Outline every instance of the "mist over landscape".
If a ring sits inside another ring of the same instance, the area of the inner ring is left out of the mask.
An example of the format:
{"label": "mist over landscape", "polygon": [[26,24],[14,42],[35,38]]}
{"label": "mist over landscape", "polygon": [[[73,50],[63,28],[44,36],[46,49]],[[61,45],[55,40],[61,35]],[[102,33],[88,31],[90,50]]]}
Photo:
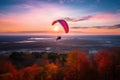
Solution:
{"label": "mist over landscape", "polygon": [[14,51],[24,51],[22,52],[26,51],[41,52],[47,51],[51,52],[55,52],[62,53],[69,52],[70,50],[77,49],[84,51],[88,53],[92,53],[90,52],[96,53],[101,50],[107,49],[115,47],[120,47],[120,36],[118,35],[64,35],[62,36],[62,40],[58,40],[57,42],[56,37],[58,36],[54,35],[18,35],[20,36],[14,35],[7,36],[3,35],[5,36],[0,36],[0,50],[1,52]]}

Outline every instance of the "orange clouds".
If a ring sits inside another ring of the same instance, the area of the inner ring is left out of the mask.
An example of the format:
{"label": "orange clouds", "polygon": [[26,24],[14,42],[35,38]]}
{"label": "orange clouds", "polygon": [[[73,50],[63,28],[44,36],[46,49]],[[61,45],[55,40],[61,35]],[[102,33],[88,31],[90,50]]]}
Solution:
{"label": "orange clouds", "polygon": [[116,14],[108,13],[100,13],[102,14],[99,13],[95,15],[91,18],[91,21],[100,22],[111,22],[120,21],[120,16],[119,18],[120,14],[120,13],[114,13]]}
{"label": "orange clouds", "polygon": [[[61,17],[63,17],[70,13],[71,13],[71,11],[67,9],[56,5],[45,4],[41,3],[43,4],[35,6],[25,5],[17,6],[17,9],[19,6],[20,10],[23,9],[27,9],[27,11],[25,12],[20,12],[19,14],[15,12],[16,13],[10,13],[6,15],[1,18],[0,19],[0,32],[10,32],[8,31],[12,32],[19,31],[17,32],[22,31],[50,31],[52,28],[51,24],[53,20],[55,20]],[[60,14],[65,14],[63,15]]]}

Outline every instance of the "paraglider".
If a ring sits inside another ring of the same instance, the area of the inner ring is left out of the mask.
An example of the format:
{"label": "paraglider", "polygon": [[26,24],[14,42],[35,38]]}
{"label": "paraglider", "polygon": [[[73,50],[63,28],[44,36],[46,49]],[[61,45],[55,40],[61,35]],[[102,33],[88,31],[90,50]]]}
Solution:
{"label": "paraglider", "polygon": [[59,36],[55,39],[58,40],[62,39],[61,38],[61,36]]}
{"label": "paraglider", "polygon": [[[60,23],[63,28],[66,34],[67,33],[69,32],[69,27],[66,21],[61,19],[62,20],[57,20],[53,21],[52,25],[55,25],[56,23]],[[61,38],[59,35],[56,40],[60,40]]]}

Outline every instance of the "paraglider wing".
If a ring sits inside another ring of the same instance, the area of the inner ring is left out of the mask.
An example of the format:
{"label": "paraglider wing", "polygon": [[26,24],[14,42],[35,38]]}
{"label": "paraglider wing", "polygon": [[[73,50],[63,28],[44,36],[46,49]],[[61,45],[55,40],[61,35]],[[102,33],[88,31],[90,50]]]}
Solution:
{"label": "paraglider wing", "polygon": [[55,20],[57,21],[53,21],[52,25],[56,24],[58,22],[61,24],[67,34],[69,32],[69,28],[67,22],[64,20]]}

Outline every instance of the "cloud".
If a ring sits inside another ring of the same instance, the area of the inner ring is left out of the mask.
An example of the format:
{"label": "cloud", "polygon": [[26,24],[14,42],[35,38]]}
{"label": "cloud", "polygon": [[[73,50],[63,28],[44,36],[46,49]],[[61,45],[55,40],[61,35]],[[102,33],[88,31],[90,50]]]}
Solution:
{"label": "cloud", "polygon": [[93,16],[87,16],[78,18],[73,18],[67,17],[63,18],[64,20],[74,22],[83,21],[88,20]]}
{"label": "cloud", "polygon": [[105,26],[97,26],[93,27],[93,28],[106,29],[119,29],[120,28],[120,24],[115,24],[117,25]]}
{"label": "cloud", "polygon": [[[33,1],[33,3],[30,2],[30,3],[19,4],[19,5],[6,6],[7,9],[10,9],[7,11],[3,9],[3,11],[6,11],[6,14],[0,13],[0,31],[15,31],[16,28],[16,31],[48,31],[53,28],[51,26],[52,21],[53,21],[57,19],[66,19],[64,20],[68,21],[69,26],[73,29],[83,29],[90,28],[89,25],[90,26],[96,26],[94,27],[90,27],[93,28],[109,28],[113,29],[115,28],[119,28],[119,25],[115,25],[110,27],[111,26],[100,26],[103,25],[107,25],[118,24],[120,21],[120,13],[100,13],[95,12],[92,14],[89,9],[85,9],[81,8],[81,9],[72,8],[68,6],[63,5],[63,6],[57,4],[59,3],[50,3],[44,2],[44,0],[41,2],[37,0]],[[73,26],[84,26],[82,27],[71,27]],[[78,1],[76,0],[70,0],[73,1]],[[77,16],[81,16],[82,17],[77,17]],[[68,0],[64,0],[62,1],[66,1]],[[49,0],[52,1],[54,0]],[[119,10],[117,11],[119,12]],[[85,26],[87,27],[84,27]]]}
{"label": "cloud", "polygon": [[[51,31],[20,31],[19,33],[50,33]],[[17,33],[18,33],[18,32]]]}
{"label": "cloud", "polygon": [[116,29],[120,28],[120,24],[118,24],[108,27],[110,29]]}
{"label": "cloud", "polygon": [[82,27],[86,26],[90,27],[91,26],[97,26],[110,25],[119,24],[120,22],[120,16],[119,18],[120,14],[120,13],[103,13],[97,12],[93,14],[92,13],[90,17],[87,17],[89,18],[83,21],[80,21],[73,23],[70,24],[76,24],[71,26],[84,26]]}
{"label": "cloud", "polygon": [[95,22],[109,22],[120,21],[120,16],[119,18],[120,14],[120,13],[97,13],[93,16],[92,17],[90,20],[91,20],[92,23],[92,21]]}
{"label": "cloud", "polygon": [[92,28],[101,29],[120,29],[120,24],[115,24],[117,25],[105,26],[99,26],[87,27],[70,27],[73,29],[88,29]]}
{"label": "cloud", "polygon": [[75,22],[84,21],[88,23],[95,23],[93,24],[102,23],[107,23],[108,21],[108,23],[112,22],[112,23],[120,21],[120,16],[119,18],[120,14],[119,12],[117,13],[95,13],[94,15],[90,15],[76,18],[67,17],[61,18],[63,19],[70,22]]}
{"label": "cloud", "polygon": [[86,29],[91,27],[70,27],[73,29]]}
{"label": "cloud", "polygon": [[[0,16],[1,17],[0,20],[0,29],[1,27],[0,31],[3,30],[1,31],[6,31],[6,27],[7,29],[7,31],[15,31],[15,26],[16,28],[16,30],[19,31],[33,31],[31,30],[35,31],[42,30],[48,31],[53,28],[51,26],[52,21],[53,21],[59,18],[64,17],[68,15],[73,14],[72,12],[73,11],[63,6],[60,6],[56,4],[53,3],[49,4],[51,3],[38,2],[38,3],[34,5],[30,4],[26,4],[16,5],[9,7],[12,11],[9,12],[5,15],[1,13]],[[14,8],[14,12],[13,10]],[[63,14],[65,15],[62,15]],[[19,28],[21,29],[18,29]]]}
{"label": "cloud", "polygon": [[77,2],[84,2],[86,0],[58,0],[60,4],[68,3]]}

